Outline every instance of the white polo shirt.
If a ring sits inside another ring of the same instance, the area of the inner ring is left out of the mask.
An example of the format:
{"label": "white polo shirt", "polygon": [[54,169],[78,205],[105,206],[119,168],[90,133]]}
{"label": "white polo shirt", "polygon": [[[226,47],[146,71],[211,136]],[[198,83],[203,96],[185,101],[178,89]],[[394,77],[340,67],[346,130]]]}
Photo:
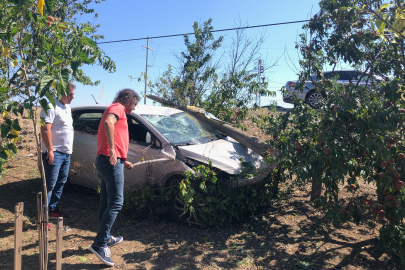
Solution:
{"label": "white polo shirt", "polygon": [[[47,110],[48,116],[42,108],[40,115],[42,119],[43,117],[46,123],[52,123],[51,132],[52,138],[53,150],[68,154],[72,154],[74,133],[73,128],[73,120],[71,114],[71,109],[69,105],[62,105],[59,101],[55,100],[56,108],[54,108],[52,104],[48,103],[50,109]],[[44,153],[47,149],[43,141],[42,142],[42,150]]]}

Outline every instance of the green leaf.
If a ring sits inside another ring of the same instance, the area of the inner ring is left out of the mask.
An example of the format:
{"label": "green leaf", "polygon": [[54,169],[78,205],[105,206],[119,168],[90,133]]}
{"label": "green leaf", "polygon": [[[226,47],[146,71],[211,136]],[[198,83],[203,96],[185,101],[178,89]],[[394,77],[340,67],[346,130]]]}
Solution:
{"label": "green leaf", "polygon": [[94,30],[92,27],[85,27],[84,30],[86,32],[90,32]]}
{"label": "green leaf", "polygon": [[392,4],[385,4],[382,6],[381,7],[379,11],[381,11],[386,8],[390,6]]}
{"label": "green leaf", "polygon": [[15,130],[17,131],[21,131],[21,128],[19,124],[18,119],[15,119],[12,123],[11,127]]}
{"label": "green leaf", "polygon": [[54,0],[45,0],[45,4],[47,11],[48,14],[52,14],[53,6],[53,4]]}
{"label": "green leaf", "polygon": [[61,71],[61,75],[60,78],[61,78],[60,82],[61,82],[63,88],[63,92],[68,96],[70,91],[69,82],[69,70],[66,68]]}
{"label": "green leaf", "polygon": [[81,51],[79,51],[78,53],[77,51],[77,55],[83,62],[87,63],[91,63],[90,62],[86,54],[87,53],[85,53]]}
{"label": "green leaf", "polygon": [[90,46],[96,46],[96,43],[91,39],[87,37],[83,37],[82,40],[82,42]]}
{"label": "green leaf", "polygon": [[49,108],[50,108],[46,99],[44,98],[40,100],[40,104],[46,115],[48,116],[48,113],[47,112]]}
{"label": "green leaf", "polygon": [[17,153],[17,149],[16,145],[11,143],[11,144],[8,145],[8,149],[15,153]]}
{"label": "green leaf", "polygon": [[83,256],[81,256],[79,260],[81,262],[86,262],[87,260],[87,258]]}
{"label": "green leaf", "polygon": [[8,160],[9,154],[10,153],[6,150],[4,150],[0,152],[0,159],[7,160]]}
{"label": "green leaf", "polygon": [[8,91],[6,87],[0,87],[0,93],[6,93]]}
{"label": "green leaf", "polygon": [[10,34],[14,34],[18,32],[18,28],[12,28],[10,32]]}
{"label": "green leaf", "polygon": [[23,43],[27,43],[31,40],[32,34],[31,33],[27,33],[27,35],[26,33],[23,39]]}
{"label": "green leaf", "polygon": [[45,96],[47,97],[48,101],[52,104],[55,109],[56,107],[56,105],[54,97],[49,93],[51,92],[46,92]]}
{"label": "green leaf", "polygon": [[80,64],[80,62],[78,61],[71,61],[71,64],[70,64],[73,71],[74,72],[76,72],[77,71]]}
{"label": "green leaf", "polygon": [[386,24],[385,22],[379,19],[376,20],[376,25],[378,29],[379,30],[381,35],[384,35],[384,31]]}
{"label": "green leaf", "polygon": [[42,46],[46,51],[50,51],[51,47],[49,43],[45,41],[43,41]]}
{"label": "green leaf", "polygon": [[5,123],[3,123],[3,125],[2,123],[0,127],[1,131],[1,136],[2,138],[6,138],[6,137],[10,131],[11,130],[11,126],[10,126]]}
{"label": "green leaf", "polygon": [[47,75],[45,75],[41,80],[38,92],[40,92],[40,97],[43,97],[49,89],[49,88],[52,84],[54,80],[51,76]]}

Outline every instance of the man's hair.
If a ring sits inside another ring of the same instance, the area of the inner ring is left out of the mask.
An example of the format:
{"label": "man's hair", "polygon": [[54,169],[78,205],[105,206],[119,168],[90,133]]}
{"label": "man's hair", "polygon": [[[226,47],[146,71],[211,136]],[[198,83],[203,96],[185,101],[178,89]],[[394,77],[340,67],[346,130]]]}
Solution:
{"label": "man's hair", "polygon": [[133,103],[135,98],[137,102],[141,99],[139,95],[133,90],[128,88],[126,88],[119,91],[113,101],[113,103],[119,103],[124,105],[125,104],[129,102]]}
{"label": "man's hair", "polygon": [[76,85],[71,82],[69,82],[70,88],[71,89],[76,89]]}

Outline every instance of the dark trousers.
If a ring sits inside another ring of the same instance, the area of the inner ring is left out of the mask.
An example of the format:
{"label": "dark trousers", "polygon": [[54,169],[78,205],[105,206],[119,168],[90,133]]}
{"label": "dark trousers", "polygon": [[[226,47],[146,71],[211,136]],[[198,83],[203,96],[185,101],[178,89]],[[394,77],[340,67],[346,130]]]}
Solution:
{"label": "dark trousers", "polygon": [[49,213],[57,209],[59,204],[63,189],[64,184],[66,183],[69,171],[70,161],[70,154],[66,154],[58,151],[54,151],[54,160],[51,166],[46,158],[47,154],[43,152],[42,156],[45,174],[47,187],[48,205]]}
{"label": "dark trousers", "polygon": [[110,164],[108,156],[98,155],[96,159],[95,164],[100,180],[100,202],[98,214],[98,232],[93,244],[93,246],[99,248],[107,246],[107,243],[111,237],[110,231],[118,213],[122,208],[124,200],[123,191],[124,193],[124,159],[117,159],[117,163],[114,167]]}

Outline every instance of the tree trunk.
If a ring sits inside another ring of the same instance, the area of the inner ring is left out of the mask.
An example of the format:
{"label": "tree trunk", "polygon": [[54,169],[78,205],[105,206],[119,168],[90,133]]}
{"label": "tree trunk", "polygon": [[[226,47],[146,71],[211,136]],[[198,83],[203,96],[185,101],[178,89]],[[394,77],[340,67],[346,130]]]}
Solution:
{"label": "tree trunk", "polygon": [[316,173],[313,177],[312,179],[312,183],[311,196],[310,201],[313,201],[319,198],[320,198],[322,190],[322,183],[316,180],[320,177],[320,175]]}

